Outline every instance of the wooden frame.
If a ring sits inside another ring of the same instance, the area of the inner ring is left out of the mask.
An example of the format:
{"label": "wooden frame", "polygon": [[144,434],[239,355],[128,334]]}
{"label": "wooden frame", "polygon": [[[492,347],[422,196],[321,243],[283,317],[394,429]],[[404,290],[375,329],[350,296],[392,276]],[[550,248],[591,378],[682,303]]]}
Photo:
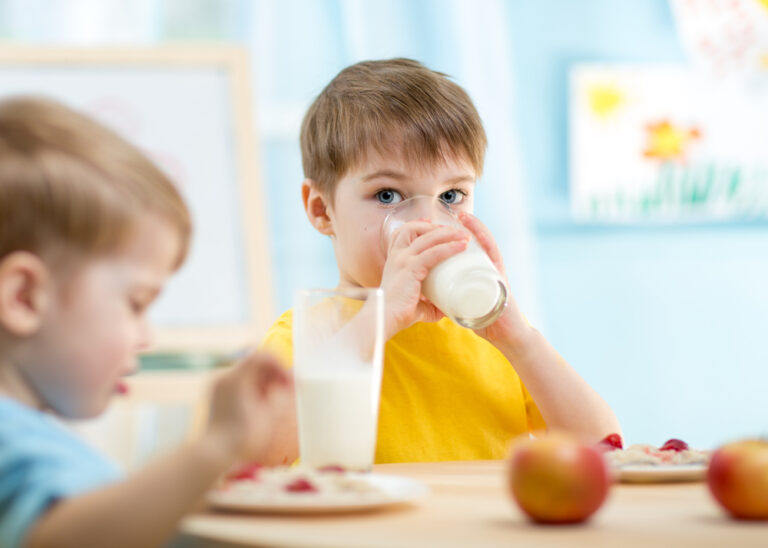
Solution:
{"label": "wooden frame", "polygon": [[181,46],[142,48],[61,48],[4,46],[0,43],[0,69],[33,66],[37,67],[72,68],[105,66],[109,68],[164,67],[192,67],[223,71],[227,75],[231,108],[230,113],[234,134],[232,139],[235,158],[237,194],[240,204],[239,211],[244,245],[243,256],[247,271],[245,278],[249,294],[242,297],[247,300],[248,320],[244,322],[216,323],[190,327],[158,326],[152,351],[186,351],[229,352],[239,347],[257,343],[273,320],[273,291],[270,256],[268,250],[265,203],[258,167],[258,148],[252,127],[253,114],[246,52],[240,48],[224,46]]}

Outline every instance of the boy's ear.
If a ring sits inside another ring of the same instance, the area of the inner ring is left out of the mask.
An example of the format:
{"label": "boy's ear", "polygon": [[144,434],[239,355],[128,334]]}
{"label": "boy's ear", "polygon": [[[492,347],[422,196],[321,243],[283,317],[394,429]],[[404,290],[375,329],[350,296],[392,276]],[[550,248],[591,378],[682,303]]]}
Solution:
{"label": "boy's ear", "polygon": [[47,304],[47,285],[49,281],[48,269],[43,261],[35,254],[24,251],[15,251],[0,260],[0,326],[13,335],[20,337],[30,336],[36,332],[40,327]]}
{"label": "boy's ear", "polygon": [[329,207],[325,196],[318,190],[317,185],[312,179],[305,179],[302,184],[302,198],[306,214],[310,222],[320,233],[331,236],[333,235],[333,229],[331,219],[329,215]]}

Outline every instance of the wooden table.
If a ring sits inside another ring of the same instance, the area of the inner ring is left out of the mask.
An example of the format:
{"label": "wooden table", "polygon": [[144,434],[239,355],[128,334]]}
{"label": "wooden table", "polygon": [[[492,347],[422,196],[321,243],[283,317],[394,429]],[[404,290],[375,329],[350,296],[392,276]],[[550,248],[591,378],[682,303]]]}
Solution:
{"label": "wooden table", "polygon": [[282,517],[205,512],[190,515],[182,524],[182,531],[203,546],[358,547],[498,547],[523,546],[529,547],[596,546],[627,548],[637,546],[659,548],[663,546],[768,547],[768,522],[742,522],[729,519],[712,500],[704,484],[636,485],[616,485],[605,505],[587,524],[572,526],[541,526],[530,523],[513,504],[507,494],[504,462],[496,461],[379,465],[375,472],[411,477],[428,484],[431,489],[430,495],[416,505],[372,513],[340,516]]}

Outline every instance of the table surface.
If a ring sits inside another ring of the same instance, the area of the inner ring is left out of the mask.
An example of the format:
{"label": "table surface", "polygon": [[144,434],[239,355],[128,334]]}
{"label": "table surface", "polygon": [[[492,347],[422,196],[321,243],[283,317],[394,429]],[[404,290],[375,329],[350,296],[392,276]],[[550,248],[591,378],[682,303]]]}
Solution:
{"label": "table surface", "polygon": [[459,462],[379,465],[374,468],[377,473],[405,476],[426,483],[432,489],[429,495],[415,504],[371,513],[315,516],[273,516],[204,511],[189,515],[182,523],[182,533],[195,539],[249,546],[364,547],[491,546],[606,546],[626,548],[637,546],[740,546],[768,547],[768,522],[748,522],[732,520],[716,505],[703,483],[639,485],[615,485],[605,504],[589,522],[579,525],[540,526],[529,522],[507,495],[504,463],[500,461]]}

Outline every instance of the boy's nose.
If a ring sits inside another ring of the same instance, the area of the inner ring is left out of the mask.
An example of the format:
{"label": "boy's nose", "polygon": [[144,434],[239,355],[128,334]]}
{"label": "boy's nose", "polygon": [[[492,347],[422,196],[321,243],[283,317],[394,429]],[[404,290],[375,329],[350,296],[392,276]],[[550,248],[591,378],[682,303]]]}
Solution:
{"label": "boy's nose", "polygon": [[408,207],[412,210],[412,218],[416,218],[431,221],[445,218],[447,214],[450,215],[451,208],[439,196],[423,195],[417,195],[408,199],[403,203],[409,203]]}
{"label": "boy's nose", "polygon": [[436,208],[434,199],[432,197],[424,195],[421,195],[411,198],[412,202],[411,206],[414,210],[414,216],[417,218],[427,220],[432,220]]}
{"label": "boy's nose", "polygon": [[148,349],[151,345],[152,341],[152,331],[146,319],[143,319],[140,323],[137,344],[137,349],[140,351]]}

